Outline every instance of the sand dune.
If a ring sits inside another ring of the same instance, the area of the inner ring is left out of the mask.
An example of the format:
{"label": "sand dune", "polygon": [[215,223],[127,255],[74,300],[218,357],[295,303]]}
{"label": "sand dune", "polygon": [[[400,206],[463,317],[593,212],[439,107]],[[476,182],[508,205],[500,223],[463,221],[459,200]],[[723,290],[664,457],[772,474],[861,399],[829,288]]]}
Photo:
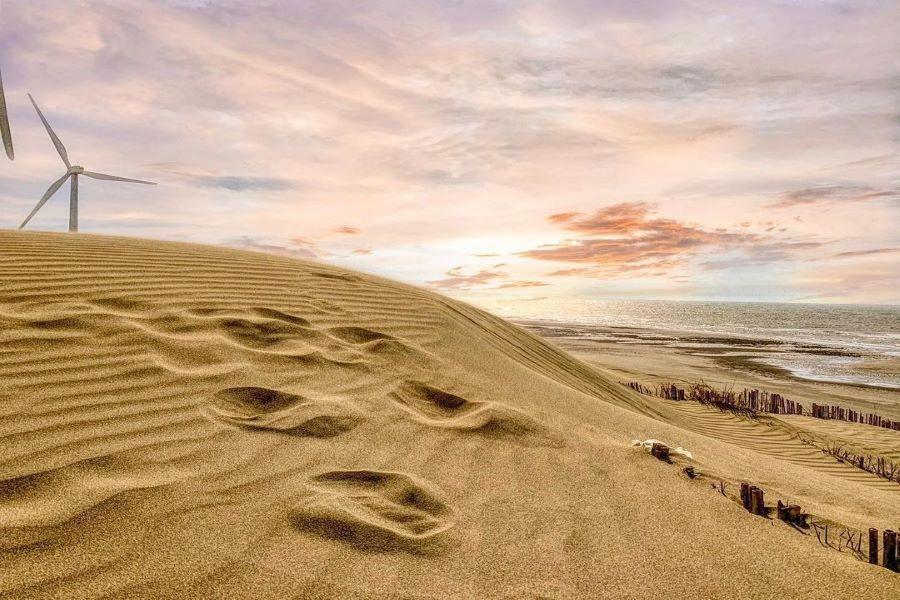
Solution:
{"label": "sand dune", "polygon": [[[693,451],[700,472],[730,482],[750,480],[766,488],[768,498],[790,499],[833,523],[858,529],[900,527],[900,489],[826,458],[798,440],[801,431],[837,439],[860,435],[790,420],[749,422],[707,409],[639,396],[552,345],[497,317],[424,290],[322,264],[212,247],[100,236],[0,232],[0,573],[0,597],[504,598],[776,598],[897,597],[900,577],[816,543],[815,537],[741,511],[734,501],[629,445],[630,438],[660,438]],[[900,452],[894,432],[878,432],[869,445],[887,454]]]}
{"label": "sand dune", "polygon": [[[672,406],[672,411],[686,416],[684,426],[689,429],[765,455],[772,456],[807,468],[889,492],[900,492],[900,485],[836,460],[826,455],[816,446],[803,442],[804,438],[811,441],[843,439],[845,444],[856,446],[856,441],[862,439],[882,440],[880,445],[867,444],[870,451],[889,457],[894,456],[900,448],[900,432],[875,428],[865,425],[845,423],[848,427],[835,428],[833,422],[823,426],[822,421],[808,417],[794,418],[761,417],[753,420],[727,413],[695,403],[680,403]],[[835,435],[840,429],[847,433],[842,439]]]}

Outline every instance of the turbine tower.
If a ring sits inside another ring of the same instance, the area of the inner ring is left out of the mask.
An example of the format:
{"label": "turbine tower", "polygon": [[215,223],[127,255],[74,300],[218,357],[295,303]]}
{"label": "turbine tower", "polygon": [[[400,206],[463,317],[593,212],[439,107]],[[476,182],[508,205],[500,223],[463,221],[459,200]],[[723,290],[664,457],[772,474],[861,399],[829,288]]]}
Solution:
{"label": "turbine tower", "polygon": [[14,152],[8,118],[2,82],[2,75],[0,75],[0,139],[1,137],[7,155],[10,160],[14,160]]}
{"label": "turbine tower", "polygon": [[78,176],[82,175],[95,179],[127,182],[152,185],[157,185],[152,182],[115,176],[87,171],[83,167],[71,164],[68,158],[67,151],[59,138],[55,133],[39,108],[32,96],[27,94],[67,169],[66,173],[59,179],[53,182],[34,208],[19,228],[22,229],[64,183],[71,177],[70,200],[69,232],[78,232]]}

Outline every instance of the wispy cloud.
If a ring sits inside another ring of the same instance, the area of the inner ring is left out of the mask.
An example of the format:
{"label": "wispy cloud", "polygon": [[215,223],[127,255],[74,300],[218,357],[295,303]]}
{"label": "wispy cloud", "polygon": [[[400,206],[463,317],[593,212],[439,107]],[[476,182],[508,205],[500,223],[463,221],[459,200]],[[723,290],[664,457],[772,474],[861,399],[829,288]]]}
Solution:
{"label": "wispy cloud", "polygon": [[782,193],[778,200],[767,205],[772,208],[789,208],[797,206],[844,202],[865,202],[875,200],[900,200],[900,189],[879,189],[863,185],[824,185],[793,190]]}
{"label": "wispy cloud", "polygon": [[168,175],[187,184],[199,187],[222,189],[237,192],[260,191],[283,191],[296,189],[298,185],[295,181],[285,178],[279,178],[242,175],[218,175],[190,172],[182,169],[181,165],[169,163],[157,163],[149,165],[150,168]]}
{"label": "wispy cloud", "polygon": [[804,256],[808,256],[821,248],[823,244],[819,242],[775,241],[767,241],[754,245],[746,245],[741,247],[740,252],[737,256],[707,260],[700,262],[702,268],[710,270],[736,269],[797,260]]}
{"label": "wispy cloud", "polygon": [[[795,259],[800,254],[820,248],[821,242],[779,239],[745,231],[734,232],[724,228],[709,229],[698,225],[655,216],[656,206],[643,202],[630,202],[608,206],[589,214],[575,212],[557,213],[549,216],[548,221],[580,236],[557,244],[548,245],[519,253],[521,257],[566,263],[584,263],[589,266],[559,269],[548,274],[558,276],[577,276],[610,277],[640,273],[649,276],[670,275],[672,270],[686,265],[689,259],[712,252],[719,253],[735,251],[737,255],[700,262],[700,266],[706,269],[739,268]],[[766,233],[785,230],[768,220],[759,224]]]}
{"label": "wispy cloud", "polygon": [[521,288],[543,287],[550,285],[545,282],[534,280],[522,280],[510,279],[509,273],[497,269],[506,265],[500,264],[491,269],[483,269],[467,274],[463,266],[454,267],[445,273],[447,277],[426,282],[434,288],[449,290],[470,290],[476,288],[483,288],[499,290]]}
{"label": "wispy cloud", "polygon": [[302,246],[282,244],[266,241],[263,239],[250,236],[244,236],[239,238],[226,241],[226,245],[240,249],[275,254],[303,259],[313,259],[318,258],[317,253],[307,246]]}
{"label": "wispy cloud", "polygon": [[591,266],[555,271],[553,275],[618,275],[639,271],[657,274],[684,263],[686,259],[704,248],[712,246],[729,248],[748,244],[759,240],[756,234],[713,231],[672,219],[653,217],[654,207],[645,202],[618,203],[602,208],[591,214],[572,212],[554,214],[547,218],[551,223],[586,237],[518,253],[522,257],[549,261],[587,263]]}
{"label": "wispy cloud", "polygon": [[[73,156],[91,168],[158,181],[159,187],[86,185],[82,203],[85,226],[97,233],[166,237],[244,246],[352,262],[374,247],[365,268],[416,283],[474,277],[471,286],[516,296],[515,282],[542,281],[546,270],[572,275],[552,280],[554,293],[585,294],[590,285],[576,277],[613,277],[602,289],[618,296],[639,288],[645,278],[694,277],[693,295],[721,295],[696,280],[728,277],[727,270],[765,264],[797,266],[780,284],[786,295],[807,270],[862,266],[872,255],[849,255],[828,263],[793,260],[897,245],[897,2],[742,2],[532,0],[519,2],[421,0],[417,2],[204,2],[4,0],[0,58],[17,153],[15,163],[0,163],[0,227],[17,227],[57,171],[60,164],[24,93],[33,92]],[[34,226],[65,228],[65,202],[48,203]],[[745,268],[740,289],[769,293],[772,281]],[[598,213],[598,198],[646,201]],[[488,254],[502,255],[508,266],[495,268]],[[454,276],[450,267],[481,259]]]}
{"label": "wispy cloud", "polygon": [[234,191],[281,191],[293,189],[296,187],[294,183],[284,179],[260,177],[240,176],[197,176],[192,179],[197,185]]}
{"label": "wispy cloud", "polygon": [[463,290],[478,286],[482,286],[508,277],[507,273],[500,271],[484,269],[471,274],[463,274],[464,267],[453,267],[446,272],[447,277],[440,279],[428,281],[427,283],[435,288]]}
{"label": "wispy cloud", "polygon": [[834,258],[851,258],[875,256],[881,256],[891,254],[900,253],[900,247],[891,247],[887,248],[879,248],[862,250],[839,252],[831,256]]}
{"label": "wispy cloud", "polygon": [[498,289],[524,288],[541,287],[547,286],[551,284],[545,282],[532,280],[523,280],[521,281],[513,281],[506,283],[501,284]]}

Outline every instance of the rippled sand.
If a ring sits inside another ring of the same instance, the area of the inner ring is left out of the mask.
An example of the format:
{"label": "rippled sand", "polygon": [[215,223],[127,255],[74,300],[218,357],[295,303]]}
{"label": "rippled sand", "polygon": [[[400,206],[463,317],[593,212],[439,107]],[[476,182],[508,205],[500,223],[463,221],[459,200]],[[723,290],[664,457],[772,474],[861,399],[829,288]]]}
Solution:
{"label": "rippled sand", "polygon": [[[636,395],[596,369],[512,324],[461,303],[409,286],[325,265],[219,248],[99,236],[0,232],[0,597],[445,598],[780,598],[897,597],[900,577],[815,543],[815,537],[746,513],[734,501],[736,481],[749,480],[765,488],[770,503],[781,497],[846,527],[883,528],[900,525],[900,490],[803,447],[791,422],[746,422],[717,412]],[[678,469],[629,446],[630,439],[656,437],[692,450],[702,478],[689,481]],[[726,480],[729,498],[711,490],[710,480]]]}

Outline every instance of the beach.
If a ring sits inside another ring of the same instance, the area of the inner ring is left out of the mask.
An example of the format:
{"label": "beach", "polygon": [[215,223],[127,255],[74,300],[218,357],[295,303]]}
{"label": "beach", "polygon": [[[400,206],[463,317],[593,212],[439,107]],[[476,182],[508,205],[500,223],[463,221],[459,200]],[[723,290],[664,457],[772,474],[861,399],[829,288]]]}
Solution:
{"label": "beach", "polygon": [[[726,387],[766,389],[810,406],[813,402],[846,406],[862,411],[878,413],[895,420],[900,418],[900,390],[892,383],[900,374],[898,359],[890,354],[873,354],[861,357],[860,350],[836,344],[807,343],[800,347],[776,339],[746,335],[738,337],[725,332],[705,332],[650,328],[597,326],[521,319],[518,323],[621,381],[640,381],[646,383],[677,382],[684,383],[704,382],[715,387]],[[797,367],[797,356],[801,359],[811,356],[852,364],[852,375],[844,380],[817,372],[805,373]]]}
{"label": "beach", "polygon": [[[893,420],[900,420],[900,389],[869,384],[814,380],[796,376],[790,370],[771,366],[758,359],[779,343],[773,340],[724,337],[720,334],[649,329],[596,327],[523,320],[520,324],[594,367],[611,379],[625,383],[636,382],[648,387],[674,383],[682,388],[698,383],[725,390],[754,389],[778,394],[803,405],[808,413],[813,403],[841,406],[865,413],[878,414]],[[826,433],[831,441],[841,440],[848,445],[900,460],[900,446],[896,432],[793,415],[778,415],[779,419],[803,431]],[[878,366],[878,378],[891,378],[898,373],[895,360],[885,359]]]}
{"label": "beach", "polygon": [[[0,596],[7,598],[879,598],[897,598],[900,576],[836,545],[836,534],[900,527],[900,485],[840,462],[803,440],[841,440],[890,458],[900,454],[900,431],[796,416],[752,419],[691,402],[674,402],[629,390],[621,381],[693,380],[769,387],[804,401],[825,393],[831,399],[896,416],[895,391],[773,378],[771,372],[724,368],[713,356],[684,355],[683,350],[557,335],[530,322],[531,331],[468,304],[420,288],[322,263],[218,247],[120,237],[0,231],[0,580]],[[770,512],[778,499],[801,506],[811,521],[831,527],[831,543],[819,543],[814,531],[748,512],[740,504],[741,481],[763,489]],[[649,438],[690,452],[660,461],[632,442]]]}

